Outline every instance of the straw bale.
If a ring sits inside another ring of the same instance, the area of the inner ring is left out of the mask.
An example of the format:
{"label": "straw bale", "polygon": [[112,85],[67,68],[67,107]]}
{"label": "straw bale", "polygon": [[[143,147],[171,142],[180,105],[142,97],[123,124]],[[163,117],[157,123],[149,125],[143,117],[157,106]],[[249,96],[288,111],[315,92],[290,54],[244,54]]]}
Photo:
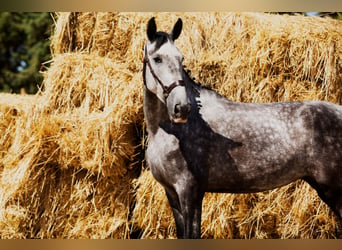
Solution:
{"label": "straw bale", "polygon": [[55,31],[51,38],[52,39],[51,50],[52,54],[59,54],[66,53],[72,51],[85,50],[85,51],[90,49],[92,37],[91,39],[91,34],[84,31],[92,30],[95,24],[95,13],[68,13],[56,13],[57,22],[55,26]]}
{"label": "straw bale", "polygon": [[[141,84],[137,78],[123,66],[107,58],[85,54],[70,53],[72,54],[63,54],[55,57],[53,63],[48,72],[44,81],[44,101],[41,105],[40,112],[54,115],[51,128],[55,135],[55,140],[59,147],[57,163],[62,167],[66,167],[74,165],[105,175],[124,175],[132,162],[139,142],[136,133],[142,125],[142,86],[137,88]],[[58,128],[53,127],[57,124]]]}
{"label": "straw bale", "polygon": [[[109,173],[93,170],[90,166],[85,166],[80,163],[74,163],[68,155],[64,156],[60,153],[64,136],[63,132],[67,131],[63,124],[74,123],[82,123],[82,117],[77,117],[72,120],[70,113],[47,115],[38,100],[31,115],[22,126],[17,126],[13,141],[3,160],[3,168],[1,172],[0,187],[0,238],[125,238],[129,237],[128,224],[132,192],[130,181],[136,175],[128,170],[129,166],[121,166],[123,172],[116,172],[115,168],[108,169]],[[83,126],[79,127],[74,127],[75,131],[81,131]],[[72,150],[73,145],[67,145],[66,150]],[[66,166],[62,164],[67,161],[72,161]],[[80,138],[71,138],[79,142]],[[85,120],[93,126],[92,121]],[[92,142],[87,141],[90,147]],[[105,158],[109,156],[101,156]]]}
{"label": "straw bale", "polygon": [[[27,164],[28,169],[23,169],[25,176],[21,178],[22,185],[15,190],[1,189],[2,192],[13,191],[6,202],[1,199],[1,223],[7,227],[2,227],[0,233],[1,238],[110,238],[126,238],[129,236],[128,227],[129,205],[131,203],[130,182],[130,178],[117,179],[106,177],[100,177],[93,175],[85,170],[66,169],[62,169],[55,165],[39,163]],[[12,178],[11,184],[16,184]],[[22,169],[23,166],[19,165],[18,168]],[[34,169],[29,169],[32,165]],[[1,187],[5,187],[4,182]],[[5,178],[11,178],[9,175]]]}
{"label": "straw bale", "polygon": [[[163,190],[153,178],[147,167],[137,180],[137,171],[144,163],[142,158],[145,140],[142,106],[142,51],[146,38],[146,24],[151,16],[156,16],[158,30],[170,30],[179,16],[184,22],[183,35],[175,42],[185,57],[185,63],[193,76],[204,85],[235,101],[262,102],[318,99],[341,103],[342,27],[339,21],[312,17],[271,15],[258,13],[92,13],[58,13],[51,47],[53,58],[50,68],[45,72],[42,92],[32,98],[32,105],[18,99],[12,103],[0,97],[0,140],[5,143],[0,146],[0,229],[0,238],[175,238],[175,224]],[[336,219],[330,210],[318,197],[315,191],[301,180],[287,186],[267,192],[252,194],[206,194],[203,204],[202,236],[209,238],[336,238]]]}
{"label": "straw bale", "polygon": [[0,147],[0,171],[3,167],[2,161],[8,150],[12,144],[16,133],[16,127],[20,127],[26,118],[28,114],[31,110],[36,99],[31,96],[26,95],[4,94],[0,94]]}
{"label": "straw bale", "polygon": [[[74,24],[75,29],[82,25],[89,28],[82,31],[92,35],[79,36],[76,44],[86,44],[88,40],[82,37],[92,37],[92,46],[87,51],[111,58],[119,62],[126,63],[129,70],[141,72],[142,48],[146,38],[146,22],[152,16],[156,16],[159,30],[171,30],[172,26],[178,17],[182,18],[184,23],[183,34],[176,43],[184,55],[185,63],[199,81],[204,85],[212,88],[234,100],[241,101],[253,101],[264,102],[289,100],[322,99],[341,103],[341,88],[337,88],[342,78],[341,35],[342,29],[339,21],[326,18],[264,14],[260,13],[229,13],[96,13],[86,21],[92,23],[95,16],[95,25],[87,25],[79,23]],[[290,83],[295,82],[311,86],[319,90],[317,95],[307,96],[305,92],[293,97],[287,94],[292,89],[281,86],[266,86],[255,93],[255,88],[263,81],[269,82]],[[71,37],[73,29],[69,28],[59,33],[57,31],[52,41],[53,47],[58,47],[63,36]],[[63,13],[56,26],[66,25],[64,20],[72,15],[85,16],[90,14],[75,14]],[[68,46],[69,51],[84,51],[84,46]],[[56,49],[56,53],[62,53],[67,51]],[[269,95],[269,89],[274,90],[274,95]]]}
{"label": "straw bale", "polygon": [[[23,238],[129,238],[128,228],[131,199],[131,180],[135,175],[137,149],[140,143],[138,133],[142,124],[142,89],[132,89],[142,78],[134,76],[122,66],[106,58],[74,53],[75,54],[62,54],[54,58],[51,66],[45,74],[44,89],[40,97],[34,96],[36,101],[22,124],[14,126],[13,141],[6,151],[2,163],[0,189],[0,222],[11,226],[3,227],[0,233],[1,239],[14,237]],[[17,234],[13,235],[14,230]]]}
{"label": "straw bale", "polygon": [[[185,56],[186,62],[194,77],[198,78],[201,83],[236,101],[263,102],[314,99],[323,99],[339,103],[341,99],[341,89],[337,87],[341,82],[341,35],[342,29],[339,21],[298,16],[284,16],[253,13],[231,14],[219,13],[214,15],[200,16],[193,16],[193,22],[185,20],[185,32],[190,35],[181,37],[179,42],[182,53],[187,54],[188,48],[192,47],[191,52]],[[293,82],[318,88],[317,95],[308,96],[300,91],[295,97],[287,94],[295,84],[289,86],[284,84]],[[197,42],[194,46],[189,46],[193,40],[193,33],[201,38],[202,42]],[[275,82],[282,85],[278,86],[267,85],[261,89],[257,89],[266,82],[271,83]],[[274,90],[273,95],[268,94],[269,90]]]}

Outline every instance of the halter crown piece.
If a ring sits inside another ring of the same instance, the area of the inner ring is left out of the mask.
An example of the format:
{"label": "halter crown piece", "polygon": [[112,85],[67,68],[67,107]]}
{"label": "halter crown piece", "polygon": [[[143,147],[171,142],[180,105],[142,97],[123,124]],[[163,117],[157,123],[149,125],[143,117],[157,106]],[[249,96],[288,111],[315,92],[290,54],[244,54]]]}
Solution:
{"label": "halter crown piece", "polygon": [[163,94],[165,99],[166,99],[174,88],[178,86],[185,86],[185,82],[182,80],[178,80],[174,82],[169,86],[166,86],[155,73],[153,69],[147,54],[147,49],[146,44],[144,48],[143,73],[143,77],[144,85],[146,85],[146,66],[147,64],[154,78],[161,86],[163,90]]}

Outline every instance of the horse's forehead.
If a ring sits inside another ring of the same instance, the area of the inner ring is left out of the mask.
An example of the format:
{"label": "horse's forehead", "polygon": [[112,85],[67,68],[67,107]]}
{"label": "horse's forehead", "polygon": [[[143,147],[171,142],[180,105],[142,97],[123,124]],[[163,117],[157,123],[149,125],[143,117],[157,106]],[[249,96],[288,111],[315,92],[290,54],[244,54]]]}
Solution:
{"label": "horse's forehead", "polygon": [[166,43],[162,45],[158,51],[159,54],[164,55],[169,55],[171,57],[177,57],[177,58],[182,56],[180,52],[177,48],[173,43],[169,41],[169,42]]}
{"label": "horse's forehead", "polygon": [[153,45],[155,46],[151,51],[150,53],[152,54],[167,55],[171,57],[177,57],[182,56],[180,52],[174,44],[169,39],[168,41],[164,43],[159,47],[158,48],[158,44]]}

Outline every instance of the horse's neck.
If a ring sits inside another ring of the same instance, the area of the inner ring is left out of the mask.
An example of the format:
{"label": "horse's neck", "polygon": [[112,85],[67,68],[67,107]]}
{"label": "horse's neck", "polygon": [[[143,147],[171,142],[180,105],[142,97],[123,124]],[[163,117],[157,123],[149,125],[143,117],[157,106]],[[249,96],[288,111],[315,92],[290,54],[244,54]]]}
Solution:
{"label": "horse's neck", "polygon": [[165,105],[150,91],[145,86],[144,89],[144,114],[146,122],[147,127],[147,131],[151,134],[157,133],[156,132],[160,123],[169,119]]}

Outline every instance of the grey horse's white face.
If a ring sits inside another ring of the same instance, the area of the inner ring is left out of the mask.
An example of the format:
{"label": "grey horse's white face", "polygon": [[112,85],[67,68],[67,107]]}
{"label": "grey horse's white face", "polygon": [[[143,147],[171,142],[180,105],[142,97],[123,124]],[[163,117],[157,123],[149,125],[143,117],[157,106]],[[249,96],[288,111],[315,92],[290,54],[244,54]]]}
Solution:
{"label": "grey horse's white face", "polygon": [[181,33],[182,25],[181,19],[178,20],[171,33],[157,32],[154,18],[151,18],[148,24],[147,31],[148,40],[145,49],[145,61],[146,65],[145,76],[146,87],[157,96],[160,101],[166,105],[169,115],[171,121],[177,123],[185,123],[191,107],[190,102],[187,96],[185,85],[183,78],[184,77],[182,64],[183,58],[181,53],[174,44],[174,40],[176,40]]}
{"label": "grey horse's white face", "polygon": [[[151,67],[164,86],[169,87],[173,83],[179,80],[182,80],[182,55],[178,49],[174,45],[172,41],[168,40],[159,48],[155,48],[157,47],[157,43],[148,41],[147,46],[147,55],[150,61]],[[158,83],[154,76],[152,74],[150,70],[148,70],[146,75],[147,85],[150,91],[157,95],[160,100],[165,104],[165,99],[163,95],[163,90],[162,85]]]}

